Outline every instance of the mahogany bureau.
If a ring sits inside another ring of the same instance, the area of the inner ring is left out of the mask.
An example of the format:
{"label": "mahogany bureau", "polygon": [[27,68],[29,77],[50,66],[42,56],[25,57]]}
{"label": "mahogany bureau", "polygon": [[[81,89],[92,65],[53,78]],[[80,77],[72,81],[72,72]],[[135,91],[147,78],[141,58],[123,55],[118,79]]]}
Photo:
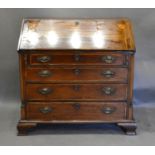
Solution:
{"label": "mahogany bureau", "polygon": [[123,129],[126,134],[133,135],[136,133],[136,124],[133,115],[133,103],[132,105],[133,92],[134,60],[135,48],[131,24],[129,20],[125,18],[116,19],[85,19],[69,20],[35,19],[25,19],[23,22],[18,47],[20,71],[21,101],[21,118],[17,126],[19,136],[21,135],[27,134],[29,130],[35,127],[39,124],[66,123],[114,123]]}

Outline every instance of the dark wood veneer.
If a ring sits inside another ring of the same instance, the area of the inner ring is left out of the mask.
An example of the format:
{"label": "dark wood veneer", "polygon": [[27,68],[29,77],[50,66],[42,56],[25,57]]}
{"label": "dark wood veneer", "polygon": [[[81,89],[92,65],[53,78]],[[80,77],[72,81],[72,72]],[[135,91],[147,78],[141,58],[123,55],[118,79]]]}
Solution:
{"label": "dark wood veneer", "polygon": [[25,77],[27,82],[31,82],[33,83],[37,82],[54,83],[74,83],[72,82],[79,83],[103,83],[111,82],[116,83],[127,83],[128,79],[127,80],[128,70],[127,68],[113,68],[93,67],[85,67],[75,66],[77,67],[63,68],[54,67],[52,68],[35,68],[31,67],[26,69],[26,77]]}
{"label": "dark wood veneer", "polygon": [[20,75],[21,103],[21,118],[17,126],[18,131],[18,135],[24,135],[39,124],[66,123],[114,123],[121,127],[126,134],[131,135],[136,134],[136,124],[133,115],[133,107],[132,103],[133,93],[134,67],[134,58],[135,48],[131,24],[129,20],[124,18],[122,19],[72,20],[58,20],[24,19],[18,47],[19,57]]}
{"label": "dark wood veneer", "polygon": [[47,102],[41,103],[43,102],[38,102],[32,103],[30,102],[26,107],[27,115],[26,119],[29,120],[35,120],[44,121],[57,120],[57,121],[61,120],[63,121],[68,120],[72,121],[76,120],[77,121],[84,120],[93,121],[97,120],[106,121],[110,121],[121,120],[125,118],[126,105],[127,104],[118,102],[119,103],[112,103],[106,102],[108,103],[98,102],[89,102],[91,103],[85,102]]}
{"label": "dark wood veneer", "polygon": [[[123,84],[27,84],[26,87],[26,96],[27,100],[31,101],[32,100],[38,100],[42,101],[51,100],[80,100],[78,101],[85,100],[92,100],[105,101],[110,100],[114,101],[121,100],[127,100],[127,85]],[[50,90],[50,92],[46,92],[42,94],[43,93],[39,92],[45,88]],[[115,89],[110,92],[108,91],[108,88]],[[107,95],[106,93],[107,90]]]}

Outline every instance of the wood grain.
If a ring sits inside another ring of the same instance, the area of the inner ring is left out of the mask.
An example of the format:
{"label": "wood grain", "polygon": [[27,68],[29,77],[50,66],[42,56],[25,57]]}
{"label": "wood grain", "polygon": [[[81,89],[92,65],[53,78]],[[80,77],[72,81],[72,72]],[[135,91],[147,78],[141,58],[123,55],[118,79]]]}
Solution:
{"label": "wood grain", "polygon": [[[81,100],[85,100],[90,101],[94,100],[99,101],[104,101],[109,100],[107,101],[127,100],[127,85],[123,84],[27,84],[26,89],[26,99],[30,101],[32,101],[36,100],[36,101],[40,100],[44,101],[57,100],[77,100],[75,101]],[[105,94],[104,90],[103,89],[108,87],[113,88],[114,90],[114,92],[110,95]],[[48,94],[40,94],[40,90],[45,89],[43,88],[47,88],[51,90],[52,91]]]}
{"label": "wood grain", "polygon": [[113,68],[93,67],[87,67],[75,66],[77,67],[60,68],[56,67],[50,68],[27,68],[26,71],[26,75],[25,79],[27,82],[34,83],[105,83],[109,82],[116,83],[127,83],[128,79],[127,81],[128,72],[127,68]]}
{"label": "wood grain", "polygon": [[[37,54],[30,54],[28,58],[30,66],[31,65],[43,65],[41,66],[47,65],[45,66],[51,65],[49,66],[56,65],[107,65],[105,66],[114,65],[123,65],[125,57],[126,56],[122,54],[118,52],[119,53],[112,52],[108,51],[110,52],[92,51],[83,52],[77,51],[48,51],[50,52],[45,52],[40,54],[36,53]],[[40,62],[38,59],[49,56],[49,60],[46,62]],[[106,61],[110,56],[112,59],[111,63],[107,61]]]}
{"label": "wood grain", "polygon": [[68,20],[36,19],[25,19],[23,23],[18,46],[20,71],[21,107],[21,117],[17,127],[19,136],[25,134],[39,124],[56,123],[115,123],[123,129],[128,134],[133,136],[136,132],[136,126],[133,114],[133,103],[132,105],[133,95],[134,67],[134,61],[135,47],[131,23],[128,19],[122,18],[118,19],[90,19],[86,20],[82,19]]}
{"label": "wood grain", "polygon": [[[59,121],[70,120],[74,121],[87,120],[93,121],[96,120],[103,120],[107,121],[116,120],[121,120],[126,117],[125,116],[126,105],[125,104],[120,102],[116,103],[112,103],[96,102],[86,103],[88,102],[53,102],[49,103],[43,102],[45,103],[37,102],[33,103],[30,102],[27,106],[26,108],[27,112],[27,120],[42,120],[46,121],[55,120]],[[110,108],[115,110],[111,113],[107,114],[103,112],[103,108],[104,110],[106,108]],[[47,113],[43,113],[42,114],[41,109],[45,109],[43,108],[51,108],[51,111]],[[76,108],[76,104],[79,104],[79,109]]]}
{"label": "wood grain", "polygon": [[[33,19],[25,19],[23,22],[22,30],[18,48],[19,51],[27,49],[31,50],[33,49],[37,50],[44,49],[84,49],[86,50],[95,49],[122,50],[134,50],[135,48],[134,41],[132,33],[132,29],[130,20],[123,18],[125,19],[119,19],[81,19],[67,20]],[[55,40],[56,37],[58,43],[54,42],[52,37],[48,35],[51,31]],[[99,38],[98,42],[92,40],[93,35],[96,38],[94,39]],[[75,35],[75,40],[73,37],[73,46],[71,40],[73,35],[74,37]],[[79,42],[81,43],[76,43],[75,41]],[[96,36],[94,35],[97,34]]]}

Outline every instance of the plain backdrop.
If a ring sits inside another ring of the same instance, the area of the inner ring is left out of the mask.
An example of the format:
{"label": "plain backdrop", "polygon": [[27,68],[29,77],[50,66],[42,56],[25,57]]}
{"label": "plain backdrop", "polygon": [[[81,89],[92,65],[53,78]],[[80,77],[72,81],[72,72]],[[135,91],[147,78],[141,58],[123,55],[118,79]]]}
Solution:
{"label": "plain backdrop", "polygon": [[[20,99],[19,94],[19,76],[18,55],[16,51],[17,47],[21,24],[23,18],[66,18],[107,18],[122,17],[126,17],[130,18],[133,24],[134,33],[136,44],[136,53],[135,70],[134,93],[134,107],[150,108],[155,107],[155,40],[155,9],[122,9],[116,8],[118,9],[0,9],[0,122],[0,140],[1,138],[0,144],[10,144],[19,145],[25,142],[25,144],[30,145],[31,143],[39,145],[43,143],[38,143],[39,137],[31,139],[24,139],[24,141],[16,138],[16,124],[19,118]],[[126,139],[123,143],[128,145],[137,144],[141,144],[145,142],[149,143],[151,140],[146,138],[148,133],[152,139],[155,132],[155,124],[153,128],[150,122],[155,122],[153,118],[155,110],[148,111],[144,109],[137,112],[136,111],[137,119],[141,120],[141,127],[146,133],[134,141]],[[70,141],[70,145],[79,144],[83,142],[83,144],[98,144],[90,138],[95,139],[95,137],[91,137],[92,135],[88,137],[88,141],[86,142],[79,137],[70,137],[74,142]],[[119,138],[120,142],[116,137],[111,137],[113,141],[112,141],[106,137],[106,142],[109,142],[109,144],[114,144],[114,142],[118,142],[118,144],[122,144],[122,140],[125,137]],[[62,139],[58,136],[59,137],[52,137],[55,138],[55,144],[60,144],[58,143],[67,145],[67,141],[63,143],[62,143]],[[101,138],[102,136],[95,140],[100,144],[104,143]],[[48,142],[52,144],[54,142],[49,140],[46,136],[47,139],[44,139],[45,143]],[[154,140],[152,140],[153,145]],[[68,137],[64,137],[67,139]]]}

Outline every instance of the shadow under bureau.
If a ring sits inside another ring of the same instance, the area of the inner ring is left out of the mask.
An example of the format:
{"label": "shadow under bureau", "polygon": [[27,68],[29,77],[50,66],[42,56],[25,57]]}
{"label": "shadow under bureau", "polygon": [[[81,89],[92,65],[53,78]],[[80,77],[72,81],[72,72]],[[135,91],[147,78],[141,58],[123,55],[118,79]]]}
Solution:
{"label": "shadow under bureau", "polygon": [[130,21],[127,19],[91,19],[63,20],[41,19],[25,19],[23,21],[18,48],[19,55],[20,75],[21,97],[21,118],[17,126],[19,136],[20,135],[25,135],[31,129],[35,127],[39,124],[60,123],[114,123],[122,128],[126,134],[133,135],[136,133],[136,124],[133,115],[133,107],[132,103],[133,93],[134,61],[135,48],[131,25]]}

